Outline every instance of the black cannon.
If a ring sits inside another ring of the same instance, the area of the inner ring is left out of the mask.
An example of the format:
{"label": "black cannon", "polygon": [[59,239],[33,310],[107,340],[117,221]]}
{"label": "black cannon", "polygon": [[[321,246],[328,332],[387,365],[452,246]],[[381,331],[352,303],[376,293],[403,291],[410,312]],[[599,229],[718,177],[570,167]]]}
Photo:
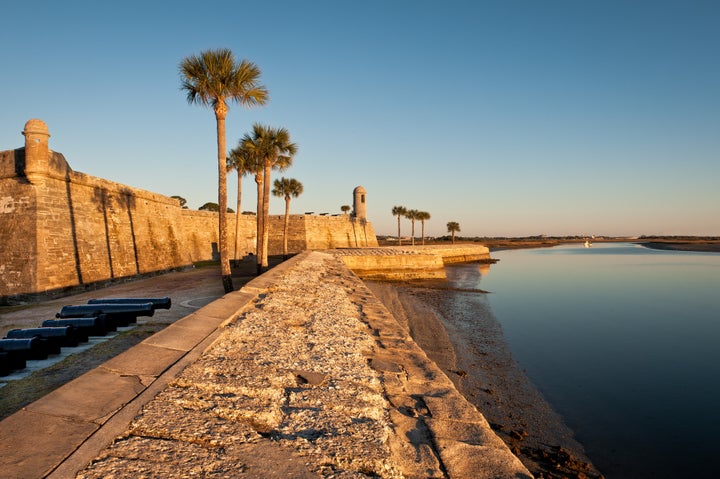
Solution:
{"label": "black cannon", "polygon": [[79,342],[87,342],[90,336],[105,336],[110,331],[114,331],[115,327],[109,330],[105,315],[102,314],[94,317],[72,317],[46,320],[42,322],[42,327],[51,327],[72,326],[78,336]]}
{"label": "black cannon", "polygon": [[154,309],[171,309],[171,297],[163,297],[161,298],[106,298],[90,299],[87,304],[136,304],[151,303]]}
{"label": "black cannon", "polygon": [[8,331],[5,338],[20,339],[29,338],[37,336],[46,340],[51,344],[56,344],[58,348],[65,347],[76,347],[79,343],[79,335],[71,325],[66,325],[62,326],[46,327],[23,329],[15,329]]}
{"label": "black cannon", "polygon": [[[15,329],[8,332],[3,339],[24,339],[37,338],[41,339],[42,344],[48,354],[60,354],[62,345],[61,339],[59,335],[53,333],[43,336],[36,332],[34,333],[28,332],[31,330]],[[31,328],[35,330],[43,328]]]}
{"label": "black cannon", "polygon": [[10,353],[4,352],[0,352],[0,377],[9,375],[12,370],[17,369],[23,369],[26,365],[24,361],[23,361],[21,366],[11,363]]}
{"label": "black cannon", "polygon": [[16,339],[0,339],[0,350],[20,357],[25,360],[32,359],[40,360],[47,359],[49,354],[46,341],[38,337],[32,337],[34,338]]}
{"label": "black cannon", "polygon": [[111,304],[103,303],[65,306],[56,315],[57,318],[73,317],[89,317],[104,314],[108,323],[117,326],[126,326],[137,321],[137,316],[153,316],[154,310],[152,303]]}
{"label": "black cannon", "polygon": [[15,370],[23,370],[26,366],[26,359],[24,354],[18,352],[8,351],[0,351],[0,376],[6,376]]}

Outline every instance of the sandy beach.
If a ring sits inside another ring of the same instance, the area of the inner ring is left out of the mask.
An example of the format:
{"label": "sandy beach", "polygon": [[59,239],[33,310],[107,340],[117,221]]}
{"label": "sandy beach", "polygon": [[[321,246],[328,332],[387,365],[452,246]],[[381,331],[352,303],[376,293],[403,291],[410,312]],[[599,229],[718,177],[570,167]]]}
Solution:
{"label": "sandy beach", "polygon": [[602,477],[586,456],[582,445],[575,440],[572,432],[532,384],[513,359],[504,339],[501,326],[488,307],[475,314],[476,327],[482,330],[483,344],[472,344],[440,312],[445,291],[399,283],[365,281],[369,288],[385,305],[428,355],[445,373],[463,395],[481,411],[496,432],[537,478],[588,477]]}

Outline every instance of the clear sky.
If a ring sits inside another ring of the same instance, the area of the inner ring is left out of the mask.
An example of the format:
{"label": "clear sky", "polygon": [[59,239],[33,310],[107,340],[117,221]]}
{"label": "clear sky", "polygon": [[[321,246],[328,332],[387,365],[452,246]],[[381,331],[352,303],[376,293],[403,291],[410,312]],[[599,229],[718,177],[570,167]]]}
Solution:
{"label": "clear sky", "polygon": [[[0,151],[23,146],[22,127],[29,118],[40,118],[50,126],[50,148],[63,153],[74,170],[167,195],[183,195],[192,209],[217,198],[215,118],[210,108],[188,104],[180,87],[178,65],[184,57],[221,46],[257,64],[272,98],[267,106],[250,110],[232,104],[226,125],[229,149],[257,122],[288,129],[300,148],[293,167],[280,175],[301,180],[306,192],[292,203],[292,210],[339,213],[341,205],[352,203],[352,189],[359,184],[368,190],[368,215],[378,234],[395,234],[397,221],[390,213],[394,204],[429,212],[428,235],[443,235],[448,221],[459,221],[463,235],[511,236],[584,234],[607,235],[677,234],[720,235],[720,2],[713,0],[504,0],[222,1],[208,2],[125,0],[119,2],[41,1],[3,3],[0,33]],[[254,181],[245,178],[242,210],[255,210]],[[229,177],[229,204],[235,206],[235,175]],[[274,197],[270,213],[283,213],[285,202]]]}

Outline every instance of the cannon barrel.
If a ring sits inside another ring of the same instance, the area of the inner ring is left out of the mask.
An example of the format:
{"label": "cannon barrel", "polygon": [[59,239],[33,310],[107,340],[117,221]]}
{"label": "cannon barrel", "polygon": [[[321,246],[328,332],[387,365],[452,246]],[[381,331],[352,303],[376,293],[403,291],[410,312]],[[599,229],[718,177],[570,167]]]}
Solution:
{"label": "cannon barrel", "polygon": [[136,304],[151,303],[154,309],[171,309],[171,297],[163,297],[161,298],[104,298],[90,299],[87,304]]}
{"label": "cannon barrel", "polygon": [[115,328],[109,330],[105,315],[101,315],[92,317],[72,317],[46,320],[42,322],[42,326],[45,327],[72,326],[76,330],[81,342],[87,342],[90,336],[104,336]]}
{"label": "cannon barrel", "polygon": [[106,321],[117,326],[126,326],[137,321],[137,316],[153,316],[154,310],[152,303],[111,304],[102,303],[92,304],[64,306],[59,313],[55,314],[57,318],[72,317],[95,316],[102,314],[106,314]]}
{"label": "cannon barrel", "polygon": [[51,343],[57,344],[60,347],[76,347],[79,343],[79,336],[76,332],[74,327],[69,325],[59,326],[22,329],[14,329],[7,332],[6,338],[18,339],[35,337],[36,336],[44,339]]}
{"label": "cannon barrel", "polygon": [[25,359],[39,359],[37,360],[47,359],[49,354],[46,342],[37,336],[32,338],[16,339],[0,339],[0,351],[4,351],[13,354],[20,354]]}
{"label": "cannon barrel", "polygon": [[[14,331],[23,331],[23,330],[10,330],[3,339],[24,339],[37,338],[41,340],[42,346],[47,354],[60,354],[62,345],[59,337],[55,336],[45,337],[38,334],[23,334],[21,333],[16,335],[10,334]],[[43,358],[33,358],[36,359],[45,359]]]}
{"label": "cannon barrel", "polygon": [[107,303],[97,303],[95,304],[73,305],[63,306],[61,310],[56,316],[59,318],[73,316],[80,316],[93,313],[112,314],[126,314],[138,316],[153,316],[154,310],[152,303],[109,304]]}

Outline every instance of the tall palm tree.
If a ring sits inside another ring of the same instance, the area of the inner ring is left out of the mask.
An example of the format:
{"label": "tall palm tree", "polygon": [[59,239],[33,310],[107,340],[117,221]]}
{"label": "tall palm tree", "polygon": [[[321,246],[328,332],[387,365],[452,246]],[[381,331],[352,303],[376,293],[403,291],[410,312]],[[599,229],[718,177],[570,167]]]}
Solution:
{"label": "tall palm tree", "polygon": [[285,210],[285,214],[283,238],[283,259],[287,259],[288,253],[288,245],[287,240],[289,224],[289,217],[291,196],[296,198],[303,193],[303,187],[302,183],[295,179],[283,178],[274,180],[272,195],[279,197],[284,197],[286,205]]}
{"label": "tall palm tree", "polygon": [[419,211],[414,209],[411,209],[406,211],[405,216],[408,220],[409,218],[411,222],[411,243],[413,247],[415,244],[414,232],[415,222],[418,218]]}
{"label": "tall palm tree", "polygon": [[421,234],[422,241],[422,245],[426,244],[425,243],[425,228],[424,230],[425,221],[430,219],[431,217],[430,212],[420,211],[418,213],[418,218],[421,222],[422,228],[422,236]]}
{"label": "tall palm tree", "polygon": [[227,235],[226,135],[225,121],[228,111],[228,102],[236,102],[245,107],[265,104],[268,100],[268,90],[259,83],[260,69],[254,64],[246,60],[236,63],[234,56],[229,49],[218,49],[201,52],[198,56],[192,55],[182,60],[179,66],[181,81],[181,89],[185,91],[188,103],[196,103],[212,107],[216,118],[218,174],[219,234],[219,247],[223,287],[226,293],[233,290],[228,254]]}
{"label": "tall palm tree", "polygon": [[398,245],[401,245],[401,226],[400,219],[401,221],[401,216],[405,216],[407,212],[407,209],[403,206],[394,206],[392,209],[392,214],[393,216],[397,216],[398,226]]}
{"label": "tall palm tree", "polygon": [[458,222],[452,221],[447,223],[447,228],[448,232],[450,232],[452,236],[452,242],[454,245],[455,241],[455,234],[456,232],[460,232],[460,226]]}
{"label": "tall palm tree", "polygon": [[267,245],[269,234],[268,222],[269,216],[270,178],[272,169],[283,171],[291,165],[293,157],[296,153],[298,148],[296,144],[291,142],[288,130],[284,128],[274,128],[254,123],[252,134],[248,134],[242,139],[249,143],[257,156],[263,163],[262,187],[263,191],[262,198],[262,213],[258,210],[258,260],[257,269],[259,273],[268,268]]}

